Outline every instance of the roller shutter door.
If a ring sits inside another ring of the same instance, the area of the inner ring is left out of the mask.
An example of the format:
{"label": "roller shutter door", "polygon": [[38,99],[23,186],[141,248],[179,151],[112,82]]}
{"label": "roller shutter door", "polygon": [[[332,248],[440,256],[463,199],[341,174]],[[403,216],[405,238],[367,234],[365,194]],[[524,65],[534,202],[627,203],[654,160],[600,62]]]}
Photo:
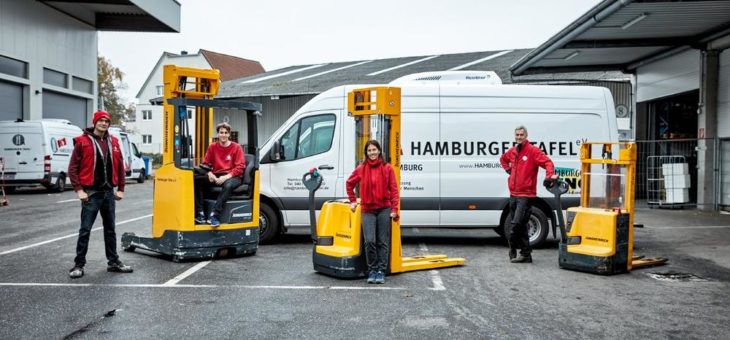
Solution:
{"label": "roller shutter door", "polygon": [[44,90],[43,95],[43,118],[48,118],[67,119],[74,125],[78,126],[82,129],[90,125],[87,110],[87,99],[85,98],[72,96],[55,92]]}
{"label": "roller shutter door", "polygon": [[22,95],[23,89],[22,85],[18,85],[13,83],[0,81],[0,104],[0,120],[15,120],[23,117],[23,100]]}

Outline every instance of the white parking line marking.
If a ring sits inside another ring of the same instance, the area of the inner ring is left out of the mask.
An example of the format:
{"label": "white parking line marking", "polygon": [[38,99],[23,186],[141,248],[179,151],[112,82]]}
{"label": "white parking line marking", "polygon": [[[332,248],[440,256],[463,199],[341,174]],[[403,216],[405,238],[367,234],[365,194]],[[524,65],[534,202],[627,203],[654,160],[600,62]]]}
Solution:
{"label": "white parking line marking", "polygon": [[211,260],[207,260],[209,261],[205,261],[201,262],[190,268],[181,274],[163,284],[165,286],[172,286],[177,284],[177,283],[191,275],[211,262],[213,261]]}
{"label": "white parking line marking", "polygon": [[0,287],[108,287],[131,288],[230,288],[253,289],[288,290],[399,290],[406,290],[406,287],[370,286],[366,287],[350,286],[286,286],[264,285],[208,285],[186,284],[173,285],[159,284],[106,284],[84,283],[0,283]]}
{"label": "white parking line marking", "polygon": [[441,291],[446,290],[442,280],[438,271],[436,270],[431,270],[430,272],[432,280],[432,281],[434,285],[433,287],[429,288],[429,290]]}
{"label": "white parking line marking", "polygon": [[[13,253],[38,246],[43,245],[64,239],[78,236],[78,233],[68,235],[64,236],[41,242],[21,247],[9,250],[2,252],[0,252],[0,256],[9,254]],[[117,226],[149,217],[153,214],[149,214],[143,216],[122,221],[116,223]],[[103,229],[103,227],[92,228],[91,232],[98,230]]]}
{"label": "white parking line marking", "polygon": [[[438,270],[431,270],[429,271],[433,285],[434,286],[428,288],[429,290],[440,291],[446,290],[439,272]],[[428,249],[425,243],[419,243],[419,248],[423,254],[424,254],[428,253]]]}
{"label": "white parking line marking", "polygon": [[721,225],[717,226],[652,226],[646,225],[645,228],[650,229],[721,229],[730,228],[730,225],[724,225],[726,226]]}
{"label": "white parking line marking", "polygon": [[80,200],[77,198],[73,198],[75,199],[69,199],[55,202],[57,203],[61,203],[74,202],[76,201],[77,202]]}

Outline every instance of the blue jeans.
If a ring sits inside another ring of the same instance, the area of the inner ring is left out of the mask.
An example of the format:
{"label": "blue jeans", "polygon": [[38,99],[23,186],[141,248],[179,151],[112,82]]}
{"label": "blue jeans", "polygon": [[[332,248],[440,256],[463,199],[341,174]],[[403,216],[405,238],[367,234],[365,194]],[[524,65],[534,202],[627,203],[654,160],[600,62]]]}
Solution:
{"label": "blue jeans", "polygon": [[119,257],[116,248],[115,217],[115,197],[113,191],[101,191],[90,194],[88,202],[82,203],[81,216],[81,223],[77,245],[75,262],[76,266],[83,267],[86,263],[86,258],[91,230],[98,213],[101,212],[104,232],[105,252],[109,264],[117,262]]}
{"label": "blue jeans", "polygon": [[365,244],[367,268],[369,272],[381,271],[385,273],[387,270],[389,258],[389,252],[391,228],[391,217],[390,219],[391,208],[389,207],[361,214],[362,224],[362,232]]}

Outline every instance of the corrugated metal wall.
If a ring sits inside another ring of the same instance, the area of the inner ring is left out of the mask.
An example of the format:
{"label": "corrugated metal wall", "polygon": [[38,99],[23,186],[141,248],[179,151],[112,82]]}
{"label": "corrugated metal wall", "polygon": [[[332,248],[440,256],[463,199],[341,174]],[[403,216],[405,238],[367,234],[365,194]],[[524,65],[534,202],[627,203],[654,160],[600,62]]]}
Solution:
{"label": "corrugated metal wall", "polygon": [[[278,99],[273,99],[269,96],[246,97],[238,98],[240,100],[261,103],[263,109],[261,118],[259,122],[259,145],[263,144],[280,126],[300,108],[310,100],[316,96],[316,94],[309,95],[287,96],[282,96]],[[236,113],[235,110],[218,110],[215,114],[214,120],[216,123],[224,121],[226,116],[234,131],[239,131],[239,141],[245,141],[246,126],[245,119],[241,113]]]}

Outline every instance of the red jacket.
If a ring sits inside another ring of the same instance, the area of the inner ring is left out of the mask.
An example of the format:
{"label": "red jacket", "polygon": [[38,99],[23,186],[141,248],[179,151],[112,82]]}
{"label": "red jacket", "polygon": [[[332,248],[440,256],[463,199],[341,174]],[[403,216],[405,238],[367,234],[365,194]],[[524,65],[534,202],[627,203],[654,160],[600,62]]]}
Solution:
{"label": "red jacket", "polygon": [[[373,183],[372,193],[366,193],[360,192],[361,198],[361,211],[367,213],[378,209],[390,207],[393,213],[398,212],[399,200],[399,194],[394,171],[391,165],[383,162],[378,166],[374,168],[370,171],[371,177],[370,183]],[[367,161],[358,166],[353,172],[346,182],[346,188],[348,196],[350,202],[356,202],[356,196],[354,190],[355,186],[362,181],[365,166],[369,166]]]}
{"label": "red jacket", "polygon": [[500,157],[500,162],[503,169],[509,173],[508,184],[511,196],[532,197],[536,197],[536,190],[538,167],[543,167],[546,171],[546,179],[554,175],[554,165],[550,158],[546,155],[538,148],[525,139],[522,144],[521,150],[518,152],[516,144]]}
{"label": "red jacket", "polygon": [[211,166],[213,173],[218,175],[230,173],[232,177],[242,176],[246,165],[245,158],[241,146],[235,142],[231,142],[229,146],[225,147],[220,144],[220,142],[215,142],[208,147],[203,163]]}
{"label": "red jacket", "polygon": [[111,148],[111,157],[108,158],[111,163],[112,172],[111,183],[113,187],[118,187],[118,191],[124,191],[124,187],[125,175],[122,152],[117,138],[107,133],[105,138],[100,139],[93,134],[93,130],[86,129],[83,135],[74,138],[74,149],[69,163],[68,174],[75,191],[85,188],[94,187],[95,169],[98,155],[93,138],[99,143],[100,150],[105,156]]}

